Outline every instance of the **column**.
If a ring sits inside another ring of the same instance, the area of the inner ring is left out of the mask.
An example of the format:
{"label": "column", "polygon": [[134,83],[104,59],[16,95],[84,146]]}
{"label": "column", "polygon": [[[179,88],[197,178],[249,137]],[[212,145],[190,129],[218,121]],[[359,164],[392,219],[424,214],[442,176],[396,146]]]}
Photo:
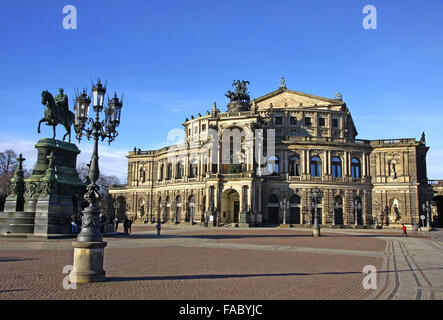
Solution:
{"label": "column", "polygon": [[251,182],[251,186],[248,187],[248,195],[247,200],[248,204],[247,202],[247,207],[251,209],[252,211],[252,184]]}
{"label": "column", "polygon": [[367,173],[366,166],[367,163],[366,158],[366,153],[363,153],[362,160],[362,177],[366,177],[366,171]]}

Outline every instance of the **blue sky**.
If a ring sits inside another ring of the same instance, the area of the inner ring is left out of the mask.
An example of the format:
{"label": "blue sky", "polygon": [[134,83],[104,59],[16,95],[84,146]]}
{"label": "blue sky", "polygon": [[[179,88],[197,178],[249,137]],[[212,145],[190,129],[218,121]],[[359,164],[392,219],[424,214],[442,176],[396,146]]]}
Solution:
{"label": "blue sky", "polygon": [[[33,145],[38,139],[51,135],[51,128],[44,125],[42,135],[36,132],[38,120],[42,118],[41,91],[47,89],[54,94],[63,86],[71,101],[76,88],[90,87],[91,79],[107,79],[109,92],[125,93],[120,135],[110,147],[103,143],[99,148],[102,171],[124,177],[127,169],[124,155],[135,146],[144,150],[165,146],[169,130],[180,127],[186,117],[209,111],[214,100],[223,111],[228,101],[224,94],[231,86],[233,79],[249,80],[252,99],[277,89],[282,75],[286,78],[287,88],[330,98],[340,91],[351,112],[361,139],[419,138],[424,130],[430,150],[428,154],[428,178],[443,179],[443,135],[441,130],[443,110],[440,94],[443,88],[443,0],[362,1],[358,0],[274,1],[247,0],[241,1],[73,1],[18,1],[2,0],[0,15],[0,106],[2,117],[0,132],[0,151],[10,146],[28,157],[27,166],[32,167],[36,157]],[[364,5],[374,5],[377,10],[377,30],[365,30],[362,26]],[[62,11],[65,4],[77,7],[77,30],[64,30],[62,23],[65,16]],[[80,161],[89,161],[91,145],[82,141]],[[64,131],[59,127],[58,136]]]}

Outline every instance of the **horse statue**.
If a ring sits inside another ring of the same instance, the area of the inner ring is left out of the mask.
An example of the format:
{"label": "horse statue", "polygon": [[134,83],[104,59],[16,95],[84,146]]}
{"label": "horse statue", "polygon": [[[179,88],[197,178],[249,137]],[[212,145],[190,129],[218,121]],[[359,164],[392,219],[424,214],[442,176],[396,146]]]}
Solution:
{"label": "horse statue", "polygon": [[68,101],[68,97],[63,93],[63,89],[59,89],[59,95],[57,95],[55,99],[50,92],[46,90],[42,92],[42,105],[45,105],[46,107],[44,114],[44,118],[39,121],[38,128],[38,133],[40,133],[40,127],[41,123],[46,122],[46,125],[53,127],[53,133],[54,131],[53,139],[55,139],[56,133],[56,125],[62,124],[65,128],[67,132],[63,137],[63,142],[68,134],[69,138],[69,142],[71,142],[71,127],[74,122],[74,114],[69,110]]}

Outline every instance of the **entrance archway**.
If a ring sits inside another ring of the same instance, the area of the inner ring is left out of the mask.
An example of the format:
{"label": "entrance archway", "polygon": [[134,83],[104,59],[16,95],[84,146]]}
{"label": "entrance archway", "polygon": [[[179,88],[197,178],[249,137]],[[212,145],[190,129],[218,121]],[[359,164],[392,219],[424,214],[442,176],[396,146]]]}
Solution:
{"label": "entrance archway", "polygon": [[116,199],[115,204],[116,202],[116,216],[119,221],[123,221],[125,219],[126,211],[126,202],[125,197],[121,196],[120,196]]}
{"label": "entrance archway", "polygon": [[300,218],[300,197],[296,195],[295,195],[291,197],[290,202],[290,224],[299,224],[301,223]]}
{"label": "entrance archway", "polygon": [[186,222],[194,222],[195,214],[195,198],[192,194],[188,199],[188,204],[187,202],[188,207],[186,212],[185,221]]}
{"label": "entrance archway", "polygon": [[279,224],[279,204],[278,197],[275,195],[271,195],[268,200],[268,223],[273,224]]}
{"label": "entrance archway", "polygon": [[433,220],[435,225],[440,228],[443,228],[443,196],[441,195],[433,198],[433,201],[435,205],[436,209],[433,210],[435,210],[433,213]]}
{"label": "entrance archway", "polygon": [[230,189],[223,192],[222,199],[221,213],[222,213],[221,219],[222,223],[237,223],[239,222],[240,200],[239,202],[240,197],[237,191],[233,189]]}
{"label": "entrance archway", "polygon": [[342,197],[338,196],[337,195],[334,199],[334,224],[337,225],[343,225],[343,201]]}

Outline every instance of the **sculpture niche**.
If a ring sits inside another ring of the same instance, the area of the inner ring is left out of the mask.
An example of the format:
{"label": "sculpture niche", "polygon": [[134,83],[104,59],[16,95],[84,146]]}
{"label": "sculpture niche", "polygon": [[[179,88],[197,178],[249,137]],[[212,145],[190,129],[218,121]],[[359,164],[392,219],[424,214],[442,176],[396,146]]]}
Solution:
{"label": "sculpture niche", "polygon": [[247,86],[251,83],[248,81],[241,81],[239,80],[235,81],[235,79],[232,85],[235,89],[235,92],[228,90],[225,96],[230,99],[230,103],[228,105],[228,112],[240,112],[250,110],[250,97],[247,91]]}
{"label": "sculpture niche", "polygon": [[74,114],[69,109],[68,101],[68,97],[64,93],[64,91],[61,87],[59,90],[59,94],[54,98],[50,92],[46,90],[42,92],[42,105],[45,105],[46,107],[44,114],[44,118],[39,121],[38,128],[38,133],[40,133],[40,127],[41,123],[46,122],[46,125],[53,127],[53,138],[55,141],[56,131],[56,125],[62,124],[65,128],[67,132],[63,137],[63,142],[68,134],[69,138],[69,142],[71,142],[71,127],[74,122]]}

